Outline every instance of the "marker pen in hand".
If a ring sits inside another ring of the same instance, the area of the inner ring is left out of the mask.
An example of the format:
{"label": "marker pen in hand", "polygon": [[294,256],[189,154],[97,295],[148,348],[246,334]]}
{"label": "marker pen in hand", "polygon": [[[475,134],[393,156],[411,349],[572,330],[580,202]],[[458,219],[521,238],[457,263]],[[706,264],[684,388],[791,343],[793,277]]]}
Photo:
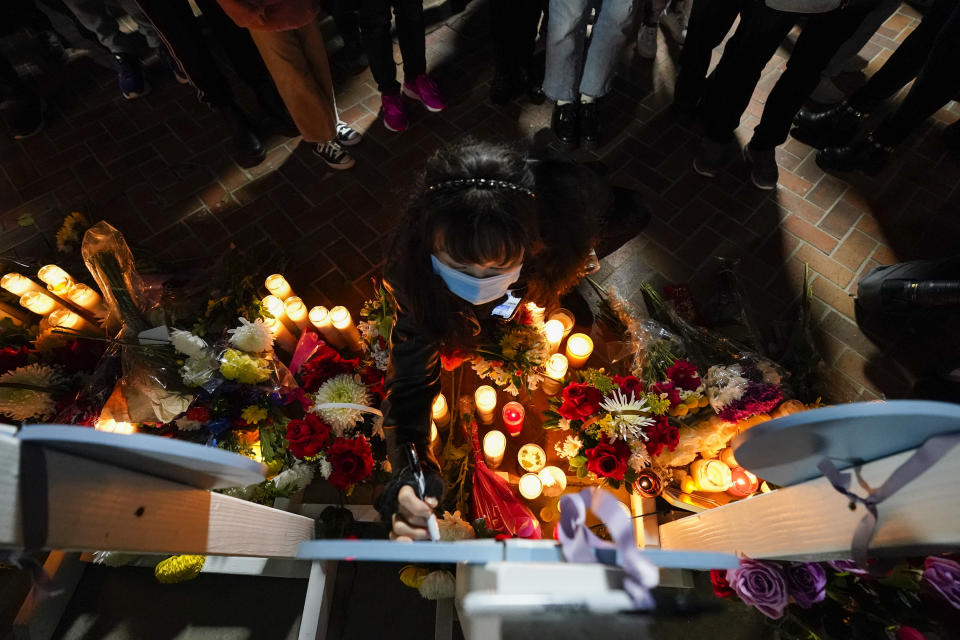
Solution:
{"label": "marker pen in hand", "polygon": [[[423,472],[421,468],[414,443],[407,443],[406,450],[409,465],[416,481],[416,483],[413,488],[419,500],[424,500],[425,496],[425,480]],[[436,541],[440,541],[440,532],[435,514],[431,513],[427,520],[427,526],[431,540]]]}

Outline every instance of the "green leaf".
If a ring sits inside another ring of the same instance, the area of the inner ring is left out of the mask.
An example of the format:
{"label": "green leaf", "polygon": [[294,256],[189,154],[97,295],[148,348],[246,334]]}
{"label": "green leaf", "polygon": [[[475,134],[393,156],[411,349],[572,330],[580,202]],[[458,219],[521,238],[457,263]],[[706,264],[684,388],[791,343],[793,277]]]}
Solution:
{"label": "green leaf", "polygon": [[17,219],[18,225],[22,227],[28,227],[34,225],[34,219],[32,215],[28,213],[25,213],[20,215]]}
{"label": "green leaf", "polygon": [[584,456],[577,456],[569,460],[570,468],[577,468],[584,467],[587,462],[587,458]]}
{"label": "green leaf", "polygon": [[580,466],[582,467],[577,468],[577,477],[579,478],[583,478],[587,476],[588,472],[587,468],[584,466]]}

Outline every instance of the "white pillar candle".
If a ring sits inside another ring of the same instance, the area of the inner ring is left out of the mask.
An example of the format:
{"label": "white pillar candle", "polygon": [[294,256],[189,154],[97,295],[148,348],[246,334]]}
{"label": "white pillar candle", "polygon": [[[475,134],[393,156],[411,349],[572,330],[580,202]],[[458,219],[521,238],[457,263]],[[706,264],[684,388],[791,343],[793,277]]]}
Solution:
{"label": "white pillar candle", "polygon": [[102,304],[102,298],[94,289],[82,283],[74,283],[67,292],[67,298],[76,305],[88,311],[95,313],[99,313],[103,311]]}
{"label": "white pillar candle", "polygon": [[550,315],[548,320],[553,320],[555,319],[562,323],[564,328],[563,337],[567,337],[571,332],[575,324],[574,316],[572,312],[561,307]]}
{"label": "white pillar candle", "polygon": [[565,355],[557,353],[550,356],[545,366],[545,372],[546,376],[542,385],[544,392],[552,396],[560,392],[568,369],[568,361]]}
{"label": "white pillar candle", "polygon": [[335,348],[342,349],[346,347],[346,342],[342,335],[333,327],[328,309],[322,306],[315,306],[310,311],[308,316],[311,323],[321,334],[326,342]]}
{"label": "white pillar candle", "polygon": [[45,283],[50,291],[58,295],[65,295],[74,281],[69,274],[57,265],[50,264],[41,267],[38,273],[39,279]]}
{"label": "white pillar candle", "polygon": [[290,353],[295,351],[297,342],[293,335],[282,322],[274,318],[264,318],[263,322],[274,336],[275,344],[280,346],[284,350]]}
{"label": "white pillar candle", "polygon": [[555,497],[560,495],[566,490],[567,483],[566,475],[563,470],[555,466],[546,466],[538,472],[543,488],[543,494],[548,497]]}
{"label": "white pillar candle", "polygon": [[44,289],[27,277],[15,272],[4,274],[0,280],[0,286],[15,296],[19,297],[29,291],[41,291]]}
{"label": "white pillar candle", "polygon": [[435,399],[432,405],[432,418],[439,428],[444,428],[450,423],[450,416],[447,402],[444,395],[440,392]]}
{"label": "white pillar candle", "polygon": [[297,328],[294,322],[287,316],[284,302],[276,296],[269,295],[262,298],[261,303],[264,308],[279,322],[286,326],[293,336],[297,332]]}
{"label": "white pillar candle", "polygon": [[544,331],[552,354],[558,351],[564,336],[564,327],[561,321],[557,319],[551,319],[544,324]]}
{"label": "white pillar candle", "polygon": [[293,295],[292,289],[282,274],[272,274],[265,279],[265,286],[270,293],[270,294],[279,298],[284,301]]}
{"label": "white pillar candle", "polygon": [[52,310],[47,318],[50,327],[58,328],[80,332],[95,333],[97,328],[77,314],[65,308],[61,308]]}
{"label": "white pillar candle", "polygon": [[497,394],[495,389],[488,385],[484,385],[477,388],[475,392],[475,403],[480,421],[484,424],[491,424],[493,421],[494,413],[497,403]]}
{"label": "white pillar candle", "polygon": [[542,484],[540,479],[537,474],[531,473],[527,473],[520,477],[518,488],[522,497],[528,500],[533,500],[539,497],[542,492]]}
{"label": "white pillar candle", "polygon": [[714,492],[722,492],[727,490],[732,482],[732,475],[730,467],[716,459],[699,459],[690,464],[690,474],[697,489],[701,491]]}
{"label": "white pillar candle", "polygon": [[521,468],[530,473],[536,473],[543,469],[546,463],[546,455],[542,447],[532,443],[528,443],[519,448],[517,458]]}
{"label": "white pillar candle", "polygon": [[42,291],[28,291],[21,296],[20,301],[21,306],[36,314],[45,316],[54,310],[64,308],[51,297]]}
{"label": "white pillar candle", "polygon": [[487,466],[492,469],[498,468],[501,464],[503,459],[506,446],[506,436],[500,430],[492,430],[485,435],[483,441],[483,448],[484,456]]}
{"label": "white pillar candle", "polygon": [[361,351],[361,342],[359,332],[353,321],[350,312],[343,306],[337,306],[330,310],[330,319],[333,326],[343,337],[350,348],[355,351]]}
{"label": "white pillar candle", "polygon": [[307,308],[301,299],[295,296],[291,296],[284,301],[285,312],[287,316],[297,327],[301,332],[306,329],[309,323],[308,318],[308,312]]}
{"label": "white pillar candle", "polygon": [[566,351],[566,356],[570,368],[578,369],[585,365],[593,351],[593,340],[588,336],[581,333],[571,334],[567,342]]}

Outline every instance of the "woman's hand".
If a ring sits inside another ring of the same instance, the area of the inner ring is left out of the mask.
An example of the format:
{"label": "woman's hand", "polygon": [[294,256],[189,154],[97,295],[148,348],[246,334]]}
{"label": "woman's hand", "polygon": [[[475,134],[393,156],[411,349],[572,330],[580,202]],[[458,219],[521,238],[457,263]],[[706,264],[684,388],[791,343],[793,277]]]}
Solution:
{"label": "woman's hand", "polygon": [[392,518],[392,529],[389,537],[394,540],[408,542],[415,540],[430,540],[426,522],[428,517],[432,514],[438,503],[437,499],[433,497],[428,497],[424,500],[420,500],[411,486],[405,485],[400,490],[398,496],[397,511]]}

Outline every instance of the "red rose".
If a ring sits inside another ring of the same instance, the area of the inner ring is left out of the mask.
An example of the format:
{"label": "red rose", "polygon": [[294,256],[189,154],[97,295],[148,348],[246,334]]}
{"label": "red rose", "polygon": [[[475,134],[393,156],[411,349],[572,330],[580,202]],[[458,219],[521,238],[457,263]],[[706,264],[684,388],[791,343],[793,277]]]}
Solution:
{"label": "red rose", "polygon": [[206,423],[210,421],[211,417],[211,412],[209,408],[200,406],[201,407],[193,407],[187,410],[186,415],[186,419],[202,423]]}
{"label": "red rose", "polygon": [[0,374],[17,368],[27,364],[31,351],[25,346],[19,348],[7,347],[0,349]]}
{"label": "red rose", "polygon": [[646,433],[648,437],[646,444],[647,451],[652,456],[659,455],[665,447],[670,451],[675,450],[679,442],[679,432],[677,427],[670,423],[668,419],[664,416],[657,416],[654,425],[647,428]]}
{"label": "red rose", "polygon": [[562,391],[563,402],[557,411],[562,417],[572,420],[585,420],[598,411],[600,404],[603,400],[603,395],[599,390],[589,384],[581,383],[571,383]]}
{"label": "red rose", "polygon": [[668,381],[659,382],[651,386],[651,391],[658,394],[666,394],[670,402],[670,406],[671,408],[675,407],[681,403],[679,392],[674,383],[668,380]]}
{"label": "red rose", "polygon": [[461,366],[465,359],[467,354],[463,351],[458,349],[443,350],[440,355],[443,369],[447,371],[452,371]]}
{"label": "red rose", "polygon": [[382,401],[385,396],[385,390],[384,386],[385,378],[383,372],[373,366],[369,366],[360,371],[360,377],[362,382],[367,386],[368,390],[374,394]]}
{"label": "red rose", "polygon": [[710,571],[710,578],[715,595],[720,598],[725,598],[733,596],[734,592],[726,578],[727,570],[720,570],[714,569]]}
{"label": "red rose", "polygon": [[105,351],[106,343],[90,340],[73,340],[53,351],[53,358],[68,374],[85,373],[93,370],[99,362]]}
{"label": "red rose", "polygon": [[592,472],[599,476],[622,482],[627,466],[627,461],[631,454],[629,447],[623,441],[617,440],[614,444],[602,443],[586,451],[588,471]]}
{"label": "red rose", "polygon": [[613,379],[614,383],[618,386],[625,397],[629,398],[632,392],[634,398],[639,398],[641,393],[643,392],[643,385],[641,381],[633,375],[623,376],[616,375]]}
{"label": "red rose", "polygon": [[303,420],[292,420],[288,423],[286,436],[291,453],[296,457],[301,459],[315,456],[329,444],[330,428],[317,415],[308,413]]}
{"label": "red rose", "polygon": [[688,391],[694,391],[700,386],[701,380],[699,376],[695,365],[688,361],[682,359],[674,362],[666,371],[667,377],[674,385],[680,389]]}
{"label": "red rose", "polygon": [[333,468],[329,481],[335,488],[341,491],[346,491],[352,486],[366,479],[371,475],[373,467],[373,458],[369,443],[364,436],[354,438],[336,438],[327,451],[327,458]]}
{"label": "red rose", "polygon": [[902,626],[897,629],[895,636],[896,640],[926,640],[926,636],[921,632],[913,627],[906,626]]}
{"label": "red rose", "polygon": [[304,389],[308,392],[316,392],[323,383],[336,375],[353,373],[359,364],[359,359],[343,359],[338,352],[324,342],[320,340],[316,353],[303,366],[300,373]]}

